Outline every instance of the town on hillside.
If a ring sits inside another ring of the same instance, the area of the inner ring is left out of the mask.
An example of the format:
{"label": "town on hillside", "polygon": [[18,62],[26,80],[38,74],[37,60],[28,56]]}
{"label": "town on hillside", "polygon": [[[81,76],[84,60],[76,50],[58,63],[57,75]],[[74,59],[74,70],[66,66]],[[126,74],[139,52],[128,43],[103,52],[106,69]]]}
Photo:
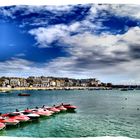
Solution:
{"label": "town on hillside", "polygon": [[31,76],[27,78],[13,77],[1,77],[0,80],[0,87],[7,87],[11,88],[20,87],[99,87],[103,86],[105,87],[109,87],[113,84],[109,83],[104,83],[99,80],[95,79],[97,78],[81,79],[64,78],[60,77],[49,77],[41,76],[39,77]]}

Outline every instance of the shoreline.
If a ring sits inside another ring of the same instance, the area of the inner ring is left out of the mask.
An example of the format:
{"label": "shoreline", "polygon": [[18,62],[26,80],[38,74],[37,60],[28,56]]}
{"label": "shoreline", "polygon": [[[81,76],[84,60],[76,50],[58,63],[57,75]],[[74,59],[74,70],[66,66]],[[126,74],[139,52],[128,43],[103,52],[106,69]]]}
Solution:
{"label": "shoreline", "polygon": [[17,87],[13,88],[7,87],[0,87],[0,92],[3,91],[1,92],[6,91],[22,90],[110,90],[110,88],[104,87]]}

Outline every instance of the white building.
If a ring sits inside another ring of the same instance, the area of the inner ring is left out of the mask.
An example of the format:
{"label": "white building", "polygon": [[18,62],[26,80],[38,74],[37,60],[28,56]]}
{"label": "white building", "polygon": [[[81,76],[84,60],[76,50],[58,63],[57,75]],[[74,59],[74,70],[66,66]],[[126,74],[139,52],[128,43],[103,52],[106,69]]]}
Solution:
{"label": "white building", "polygon": [[10,79],[10,86],[13,87],[19,87],[20,85],[20,80],[16,78],[12,78],[14,79]]}
{"label": "white building", "polygon": [[6,86],[10,85],[10,83],[9,79],[5,79],[2,84],[3,87],[8,87]]}
{"label": "white building", "polygon": [[54,86],[55,88],[56,84],[56,81],[52,80],[51,82],[50,80],[50,86]]}

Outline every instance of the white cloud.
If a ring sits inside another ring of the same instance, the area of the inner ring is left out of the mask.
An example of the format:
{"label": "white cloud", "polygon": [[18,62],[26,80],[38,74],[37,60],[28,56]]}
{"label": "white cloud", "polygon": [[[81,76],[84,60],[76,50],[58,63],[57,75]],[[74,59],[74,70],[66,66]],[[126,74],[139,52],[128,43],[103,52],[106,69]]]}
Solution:
{"label": "white cloud", "polygon": [[1,14],[5,16],[12,17],[12,15],[11,11],[6,10],[4,9],[0,9],[0,14]]}
{"label": "white cloud", "polygon": [[113,15],[114,14],[118,16],[121,16],[126,17],[126,16],[131,18],[140,19],[140,10],[139,5],[132,5],[126,4],[128,5],[109,5],[109,8],[108,6],[110,13],[111,11]]}
{"label": "white cloud", "polygon": [[140,19],[140,10],[139,5],[129,4],[104,4],[100,5],[96,4],[94,6],[93,4],[90,10],[90,13],[89,18],[93,18],[99,15],[97,14],[100,12],[102,12],[102,17],[106,18],[104,17],[106,17],[106,13],[101,11],[104,11],[102,10],[107,11],[113,15],[115,15],[121,17],[129,17],[135,19]]}
{"label": "white cloud", "polygon": [[20,71],[25,70],[26,71],[31,70],[30,67],[32,64],[32,62],[22,59],[16,58],[11,58],[11,60],[3,61],[5,62],[0,62],[0,71],[6,72],[7,71],[9,72],[12,71],[18,72],[16,71],[20,70],[18,71],[22,70]]}
{"label": "white cloud", "polygon": [[50,43],[51,43],[56,40],[60,41],[58,42],[71,46],[65,49],[67,51],[73,55],[76,55],[76,53],[83,55],[86,53],[84,52],[95,52],[102,53],[103,56],[104,55],[111,56],[113,57],[114,56],[114,52],[122,52],[127,53],[129,50],[129,46],[135,44],[140,44],[140,29],[139,27],[135,27],[130,29],[124,34],[113,35],[108,33],[104,33],[100,35],[93,34],[89,32],[86,32],[80,33],[76,35],[70,36],[70,33],[73,31],[79,30],[78,29],[80,25],[79,23],[76,23],[69,26],[63,25],[58,25],[52,26],[48,28],[40,28],[31,30],[30,33],[31,34],[35,36],[35,38],[40,45],[38,46],[47,47],[48,47]]}
{"label": "white cloud", "polygon": [[72,46],[73,46],[70,52],[72,51],[73,53],[78,52],[83,52],[83,56],[86,51],[94,52],[98,52],[101,53],[105,55],[113,55],[114,51],[126,52],[128,50],[128,46],[123,42],[120,42],[121,38],[121,36],[119,35],[101,34],[103,35],[95,35],[88,32],[81,34],[75,36],[69,37],[63,39],[64,43],[68,44]]}
{"label": "white cloud", "polygon": [[[51,32],[51,34],[55,31],[54,36],[51,36],[51,41],[49,41],[49,43],[54,41],[56,38],[60,41],[58,42],[65,44],[65,46],[70,46],[63,49],[72,55],[68,57],[60,57],[51,61],[50,63],[46,64],[45,70],[49,73],[54,73],[60,75],[64,75],[73,77],[75,76],[77,77],[82,75],[84,77],[92,77],[92,74],[94,74],[98,77],[102,79],[102,77],[122,77],[125,79],[129,78],[130,79],[136,78],[138,82],[140,76],[139,71],[140,67],[139,63],[139,59],[136,59],[131,56],[131,52],[133,54],[131,51],[135,45],[140,45],[140,28],[138,27],[130,28],[126,33],[122,34],[114,35],[107,33],[103,33],[99,35],[94,34],[89,32],[85,32],[71,36],[70,35],[71,28],[66,28],[66,26],[62,27],[56,26],[52,26],[51,28],[45,30],[42,31],[44,31],[42,35],[45,34],[43,40],[47,40],[50,32]],[[42,38],[38,38],[38,42],[41,42]],[[33,34],[37,36],[40,34]],[[53,32],[50,31],[53,29]],[[135,72],[135,76],[133,76],[134,74]],[[47,43],[48,45],[48,42],[44,42]]]}
{"label": "white cloud", "polygon": [[[29,33],[34,36],[36,40],[39,47],[51,47],[51,43],[57,40],[59,44],[60,43],[64,44],[65,48],[63,49],[72,56],[64,57],[60,57],[52,60],[51,62],[43,64],[39,69],[34,63],[26,60],[14,58],[8,61],[2,62],[0,64],[0,70],[4,72],[9,72],[3,70],[10,70],[11,73],[18,71],[25,73],[31,73],[37,75],[51,75],[55,76],[84,77],[91,77],[95,75],[101,79],[104,77],[108,78],[115,77],[114,80],[115,82],[115,78],[122,77],[125,79],[136,79],[136,81],[140,81],[140,76],[139,71],[140,67],[138,58],[133,58],[131,54],[132,54],[131,50],[133,49],[133,45],[139,47],[140,43],[140,28],[136,27],[128,29],[127,27],[125,34],[119,34],[115,35],[110,33],[106,33],[98,34],[94,33],[94,30],[104,28],[102,25],[102,20],[107,17],[105,13],[102,14],[102,19],[95,23],[92,23],[91,20],[95,19],[100,11],[106,10],[118,16],[127,16],[132,18],[139,19],[139,15],[140,11],[137,6],[121,5],[93,5],[90,10],[90,14],[82,21],[76,21],[69,25],[62,24],[54,25],[46,27],[42,27],[30,30]],[[34,12],[38,10],[43,10],[38,7],[34,7],[24,13],[25,15],[29,13]],[[64,10],[70,10],[69,7],[65,7],[55,10],[61,12]],[[54,7],[45,7],[50,10]],[[77,33],[73,35],[70,33]]]}
{"label": "white cloud", "polygon": [[49,28],[41,28],[41,27],[37,29],[34,29],[28,32],[32,35],[35,35],[35,39],[37,40],[38,44],[40,44],[40,47],[48,47],[48,45],[54,41],[59,39],[61,37],[67,36],[67,30],[66,26],[62,25],[55,25],[57,26],[53,26]]}
{"label": "white cloud", "polygon": [[55,6],[44,6],[46,5],[42,6],[38,5],[39,6],[35,5],[37,6],[33,5],[35,6],[31,5],[33,6],[29,5],[16,5],[12,7],[7,8],[9,9],[3,8],[5,7],[0,8],[0,14],[4,15],[4,16],[13,18],[13,19],[17,16],[13,14],[15,14],[15,13],[21,10],[23,11],[20,13],[20,16],[27,15],[31,13],[40,13],[38,14],[43,13],[49,11],[53,13],[58,15],[60,13],[64,12],[68,12],[74,7],[71,5],[57,6],[53,5]]}
{"label": "white cloud", "polygon": [[54,41],[63,39],[69,37],[71,33],[75,33],[75,32],[79,34],[83,33],[90,30],[90,29],[95,30],[103,28],[100,22],[93,24],[95,23],[92,23],[88,20],[82,20],[84,21],[81,21],[77,22],[79,21],[74,22],[71,24],[70,25],[60,24],[49,26],[45,28],[46,27],[41,27],[30,30],[29,33],[30,34],[34,36],[35,36],[35,38],[39,47],[52,47],[48,45],[50,44]]}
{"label": "white cloud", "polygon": [[140,44],[140,27],[137,27],[136,25],[136,27],[129,29],[127,33],[126,31],[126,33],[122,35],[122,40],[126,41],[128,45],[129,44]]}

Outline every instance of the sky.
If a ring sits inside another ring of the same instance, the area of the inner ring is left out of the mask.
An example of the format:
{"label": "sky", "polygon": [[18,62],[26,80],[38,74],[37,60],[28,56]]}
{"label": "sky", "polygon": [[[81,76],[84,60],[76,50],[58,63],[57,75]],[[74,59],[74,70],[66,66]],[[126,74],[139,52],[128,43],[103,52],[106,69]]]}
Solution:
{"label": "sky", "polygon": [[140,66],[140,12],[139,5],[117,4],[76,4],[74,5],[52,6],[34,6],[24,5],[6,6],[0,7],[0,76],[17,76],[21,77],[34,76],[42,76],[40,75],[49,76],[68,77],[75,78],[96,78],[104,82],[111,82],[116,84],[127,83],[140,83],[140,72],[139,74]]}

